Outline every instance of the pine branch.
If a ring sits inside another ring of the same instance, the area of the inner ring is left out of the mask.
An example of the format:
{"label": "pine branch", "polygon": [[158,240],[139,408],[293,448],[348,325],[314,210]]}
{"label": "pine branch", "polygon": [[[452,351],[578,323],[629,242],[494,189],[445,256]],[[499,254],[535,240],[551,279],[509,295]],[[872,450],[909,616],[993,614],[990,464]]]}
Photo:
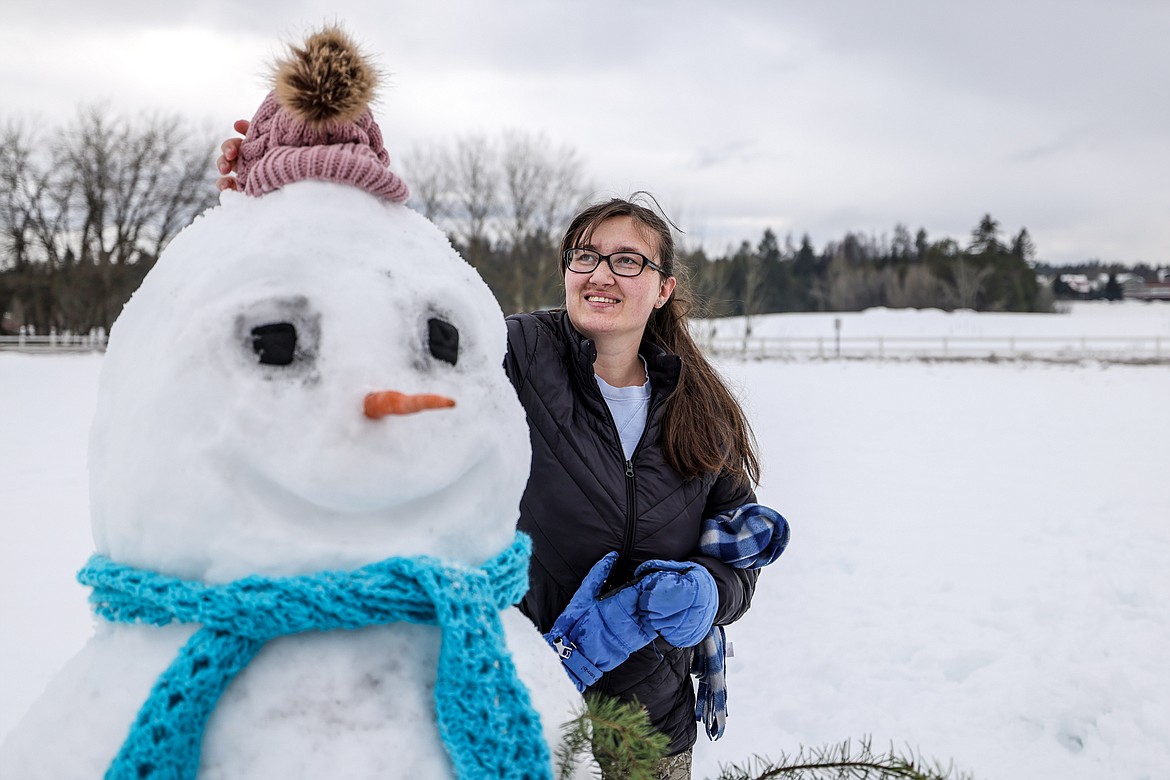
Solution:
{"label": "pine branch", "polygon": [[579,762],[591,756],[591,726],[587,711],[562,725],[562,740],[555,753],[556,777],[560,780],[569,780],[573,775]]}
{"label": "pine branch", "polygon": [[564,738],[556,756],[558,778],[564,780],[571,776],[580,760],[588,757],[591,750],[603,777],[630,780],[655,780],[657,765],[665,755],[669,742],[667,737],[654,729],[644,708],[636,702],[621,703],[616,698],[588,695],[586,699],[586,711],[563,727]]}
{"label": "pine branch", "polygon": [[[627,780],[655,780],[657,767],[665,754],[669,740],[650,725],[648,714],[637,702],[623,704],[612,698],[591,695],[586,697],[586,711],[563,726],[563,739],[556,756],[558,780],[570,778],[580,762],[588,759],[591,752],[603,777]],[[757,756],[742,765],[723,765],[716,780],[905,780],[974,780],[973,775],[957,770],[951,762],[944,766],[936,760],[928,760],[909,747],[900,753],[892,744],[886,753],[875,754],[869,737],[857,741],[856,752],[852,740],[823,747],[801,748],[792,756],[782,753],[777,761]]]}
{"label": "pine branch", "polygon": [[769,780],[774,777],[794,780],[973,780],[973,776],[958,770],[951,763],[944,767],[936,761],[928,761],[911,750],[902,755],[891,746],[888,752],[875,756],[869,737],[859,740],[858,752],[854,755],[851,741],[820,748],[801,748],[794,757],[782,753],[779,761],[772,761],[758,756],[744,765],[725,765],[716,780]]}

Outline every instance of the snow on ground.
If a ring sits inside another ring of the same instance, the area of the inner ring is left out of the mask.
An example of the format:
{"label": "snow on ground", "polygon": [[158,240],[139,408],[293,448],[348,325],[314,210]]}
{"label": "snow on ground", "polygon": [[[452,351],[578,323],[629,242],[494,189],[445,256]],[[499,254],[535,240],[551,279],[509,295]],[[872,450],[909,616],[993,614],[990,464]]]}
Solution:
{"label": "snow on ground", "polygon": [[766,462],[762,501],[781,508],[793,523],[793,543],[774,570],[763,573],[754,608],[730,636],[738,648],[731,667],[729,735],[714,745],[699,745],[697,776],[712,775],[717,762],[872,733],[878,745],[908,743],[987,778],[1154,778],[1170,772],[1170,676],[1165,665],[1170,629],[1170,497],[1166,482],[1170,458],[1170,370],[1164,367],[857,363],[727,363],[726,372],[747,389]]}
{"label": "snow on ground", "polygon": [[[1160,337],[1170,340],[1170,305],[1162,302],[1115,301],[1061,303],[1068,310],[1060,314],[1020,313],[990,313],[965,310],[950,312],[934,309],[898,309],[876,308],[858,312],[828,312],[757,316],[750,319],[752,337],[775,338],[834,338],[836,320],[841,321],[841,338],[902,337],[1002,338],[1045,337],[1095,338],[1114,337]],[[718,338],[741,338],[744,330],[744,317],[735,317],[709,321]]]}
{"label": "snow on ground", "polygon": [[97,379],[102,359],[95,355],[41,356],[0,353],[0,735],[9,732],[52,676],[92,634],[86,593],[72,577],[93,551],[88,512],[87,433],[96,405]]}
{"label": "snow on ground", "polygon": [[[985,778],[1163,778],[1170,767],[1170,674],[1164,666],[1170,633],[1170,508],[1167,473],[1170,463],[1170,369],[1164,366],[724,361],[723,370],[743,389],[764,455],[765,481],[759,497],[784,512],[793,525],[793,542],[784,557],[762,576],[753,611],[729,632],[737,656],[729,661],[730,719],[725,739],[696,746],[696,778],[714,776],[720,763],[872,734],[876,745],[909,744]],[[94,401],[100,357],[0,355],[0,636],[0,735],[11,729],[48,679],[90,634],[84,592],[71,578],[90,551],[85,463],[86,432]],[[1077,310],[1062,319],[1109,321],[1126,308]],[[871,312],[854,316],[925,321],[922,313]],[[1163,326],[1152,305],[1146,308],[1145,334]]]}

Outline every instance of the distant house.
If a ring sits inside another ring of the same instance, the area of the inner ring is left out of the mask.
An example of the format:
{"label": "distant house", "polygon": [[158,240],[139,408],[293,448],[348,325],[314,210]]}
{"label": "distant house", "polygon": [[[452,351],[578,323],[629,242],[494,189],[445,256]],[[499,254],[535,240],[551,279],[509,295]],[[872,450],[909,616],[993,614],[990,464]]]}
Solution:
{"label": "distant house", "polygon": [[1065,284],[1074,293],[1084,296],[1089,296],[1095,289],[1095,285],[1086,274],[1073,273],[1059,275],[1059,280]]}
{"label": "distant house", "polygon": [[1122,286],[1124,298],[1136,300],[1165,300],[1170,301],[1170,281],[1152,281],[1148,282],[1139,277],[1134,277],[1125,281]]}

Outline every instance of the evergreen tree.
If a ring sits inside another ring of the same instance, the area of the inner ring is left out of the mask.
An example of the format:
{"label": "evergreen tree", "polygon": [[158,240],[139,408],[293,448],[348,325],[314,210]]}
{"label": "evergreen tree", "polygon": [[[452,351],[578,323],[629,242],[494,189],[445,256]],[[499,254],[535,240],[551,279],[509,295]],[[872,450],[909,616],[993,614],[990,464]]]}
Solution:
{"label": "evergreen tree", "polygon": [[917,261],[921,263],[925,262],[930,245],[928,239],[928,234],[924,228],[919,228],[915,237],[915,247],[917,255]]}
{"label": "evergreen tree", "polygon": [[1066,298],[1072,296],[1072,291],[1069,285],[1063,281],[1062,276],[1058,271],[1052,275],[1051,289],[1052,293],[1055,298]]}
{"label": "evergreen tree", "polygon": [[1033,242],[1026,228],[1022,228],[1013,240],[1011,251],[1012,255],[1020,259],[1030,266],[1034,264],[1036,256],[1036,250]]}
{"label": "evergreen tree", "polygon": [[1122,300],[1123,296],[1122,287],[1118,281],[1116,273],[1110,273],[1108,279],[1105,289],[1105,299],[1112,301]]}
{"label": "evergreen tree", "polygon": [[792,269],[793,285],[793,310],[802,311],[813,310],[814,298],[813,292],[820,274],[818,258],[807,233],[802,236],[801,243],[794,260]]}
{"label": "evergreen tree", "polygon": [[899,223],[895,226],[890,255],[892,261],[897,264],[911,260],[915,254],[915,246],[908,229],[904,223]]}
{"label": "evergreen tree", "polygon": [[759,313],[759,301],[762,296],[759,288],[760,276],[758,257],[749,242],[742,241],[730,261],[728,287],[738,315],[751,315]]}
{"label": "evergreen tree", "polygon": [[762,271],[763,294],[760,309],[761,313],[787,311],[793,308],[791,299],[791,274],[774,232],[769,227],[765,232],[757,248],[757,258]]}
{"label": "evergreen tree", "polygon": [[982,255],[994,255],[1003,251],[1004,247],[999,238],[999,223],[989,214],[985,214],[980,223],[972,232],[972,238],[968,250],[971,254]]}
{"label": "evergreen tree", "polygon": [[762,261],[766,262],[779,262],[781,259],[781,252],[776,234],[771,228],[766,228],[757,249],[757,254]]}

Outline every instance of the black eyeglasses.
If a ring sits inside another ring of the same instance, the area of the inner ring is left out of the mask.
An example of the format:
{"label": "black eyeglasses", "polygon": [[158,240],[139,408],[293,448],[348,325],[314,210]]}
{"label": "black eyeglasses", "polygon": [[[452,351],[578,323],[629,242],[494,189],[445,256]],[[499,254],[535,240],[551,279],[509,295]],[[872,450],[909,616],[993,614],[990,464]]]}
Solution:
{"label": "black eyeglasses", "polygon": [[566,269],[575,273],[592,273],[602,261],[606,262],[614,275],[626,277],[635,277],[641,274],[646,266],[662,273],[662,268],[639,253],[625,251],[604,255],[592,250],[580,248],[570,248],[563,253],[563,262]]}

